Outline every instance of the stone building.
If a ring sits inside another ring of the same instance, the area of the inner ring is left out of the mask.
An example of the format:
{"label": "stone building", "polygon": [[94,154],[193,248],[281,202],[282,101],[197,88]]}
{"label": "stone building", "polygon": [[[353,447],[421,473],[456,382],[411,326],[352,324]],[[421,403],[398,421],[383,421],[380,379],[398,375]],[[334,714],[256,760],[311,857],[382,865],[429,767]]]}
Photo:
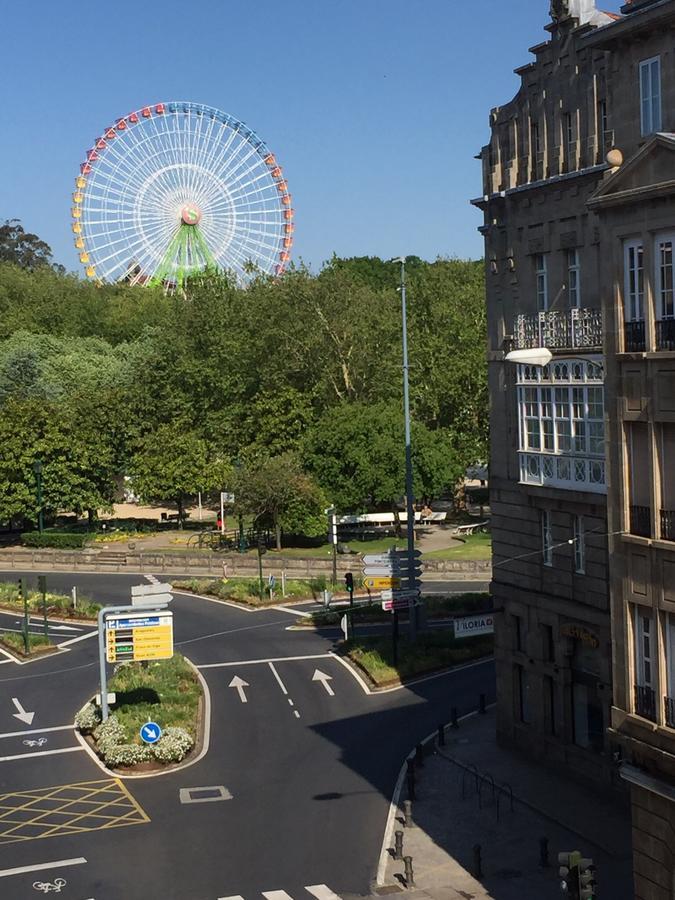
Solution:
{"label": "stone building", "polygon": [[[482,152],[484,197],[474,202],[485,212],[492,443],[491,476],[495,547],[494,596],[502,611],[497,631],[498,727],[501,738],[615,782],[618,774],[630,787],[633,825],[635,896],[641,900],[675,899],[675,290],[673,272],[675,222],[675,0],[634,0],[621,8],[621,15],[602,14],[587,0],[551,3],[550,40],[533,48],[535,62],[518,70],[523,85],[513,102],[491,113],[492,138]],[[544,347],[552,354],[547,366],[514,362],[529,347],[540,364]]]}
{"label": "stone building", "polygon": [[[612,779],[614,771],[608,733],[611,698],[611,644],[608,588],[604,408],[604,369],[600,279],[601,249],[597,214],[586,207],[608,168],[604,158],[611,141],[608,101],[607,52],[584,47],[583,36],[614,21],[586,0],[552,3],[548,40],[530,49],[535,60],[516,70],[522,84],[514,99],[490,113],[491,140],[482,151],[483,197],[472,202],[484,211],[491,415],[490,473],[493,550],[493,593],[496,610],[497,737],[549,762],[563,764],[592,779]],[[547,348],[553,356],[546,366],[528,364],[526,351]],[[504,358],[516,350],[521,363]]]}

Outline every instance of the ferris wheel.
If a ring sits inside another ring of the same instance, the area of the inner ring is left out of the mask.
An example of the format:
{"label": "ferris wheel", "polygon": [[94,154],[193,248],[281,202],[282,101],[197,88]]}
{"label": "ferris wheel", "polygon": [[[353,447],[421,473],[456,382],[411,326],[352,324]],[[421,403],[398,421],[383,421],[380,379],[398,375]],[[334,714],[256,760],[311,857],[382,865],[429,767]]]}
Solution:
{"label": "ferris wheel", "polygon": [[128,281],[133,284],[155,283],[175,287],[191,273],[210,267],[231,271],[244,283],[257,274],[282,275],[290,257],[294,230],[292,201],[286,180],[273,152],[254,132],[237,119],[214,108],[190,102],[168,102],[145,107],[115,122],[97,138],[81,166],[73,195],[72,228],[80,260],[88,277],[100,282]]}

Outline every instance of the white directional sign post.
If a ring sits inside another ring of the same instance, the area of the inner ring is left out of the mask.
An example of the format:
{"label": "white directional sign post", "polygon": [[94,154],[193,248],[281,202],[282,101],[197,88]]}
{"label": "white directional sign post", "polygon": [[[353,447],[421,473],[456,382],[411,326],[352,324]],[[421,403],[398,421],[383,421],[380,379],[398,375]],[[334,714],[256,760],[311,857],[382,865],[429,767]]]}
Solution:
{"label": "white directional sign post", "polygon": [[363,555],[363,584],[369,590],[381,590],[382,609],[393,612],[392,623],[393,653],[394,666],[397,662],[398,624],[398,610],[408,609],[411,620],[414,615],[414,606],[419,603],[421,584],[421,550],[412,550],[412,559],[408,550],[398,550],[394,549],[383,553]]}

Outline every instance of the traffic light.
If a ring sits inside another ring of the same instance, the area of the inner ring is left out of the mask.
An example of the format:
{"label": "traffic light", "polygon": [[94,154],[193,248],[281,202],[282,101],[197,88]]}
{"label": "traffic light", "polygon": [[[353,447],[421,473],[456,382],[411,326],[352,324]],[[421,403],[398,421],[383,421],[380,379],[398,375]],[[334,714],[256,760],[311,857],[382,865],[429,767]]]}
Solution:
{"label": "traffic light", "polygon": [[579,870],[578,865],[582,855],[577,851],[570,852],[562,852],[558,854],[559,874],[561,881],[561,890],[565,894],[572,900],[579,900]]}
{"label": "traffic light", "polygon": [[579,900],[595,900],[596,892],[595,867],[591,858],[581,858],[578,862],[578,886],[579,884],[578,894]]}
{"label": "traffic light", "polygon": [[345,582],[346,588],[349,593],[353,593],[354,587],[354,580],[352,571],[345,573]]}

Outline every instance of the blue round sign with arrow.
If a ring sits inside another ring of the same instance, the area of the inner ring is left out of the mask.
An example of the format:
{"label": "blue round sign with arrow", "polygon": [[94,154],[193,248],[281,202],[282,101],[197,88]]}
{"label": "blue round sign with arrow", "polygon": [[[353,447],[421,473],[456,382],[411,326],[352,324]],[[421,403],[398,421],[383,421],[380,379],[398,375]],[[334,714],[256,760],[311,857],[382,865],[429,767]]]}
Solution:
{"label": "blue round sign with arrow", "polygon": [[153,744],[157,742],[162,735],[162,731],[160,727],[157,723],[149,721],[140,728],[140,736],[143,741],[148,744]]}

